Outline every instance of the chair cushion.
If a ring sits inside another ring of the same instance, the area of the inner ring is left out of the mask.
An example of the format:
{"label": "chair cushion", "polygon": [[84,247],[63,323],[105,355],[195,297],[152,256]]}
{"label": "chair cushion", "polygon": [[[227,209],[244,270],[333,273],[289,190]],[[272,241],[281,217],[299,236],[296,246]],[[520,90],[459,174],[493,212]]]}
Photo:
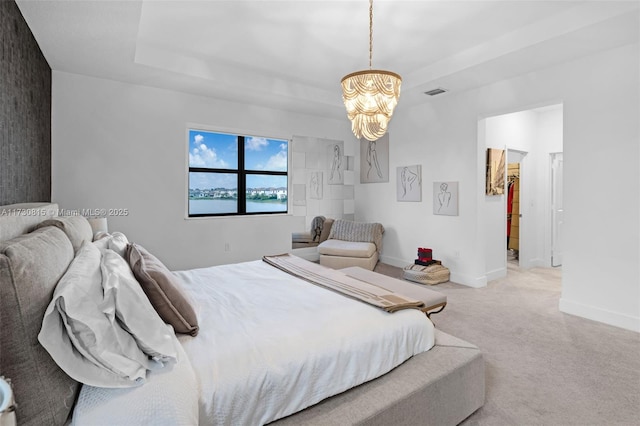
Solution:
{"label": "chair cushion", "polygon": [[376,251],[372,256],[368,258],[324,255],[319,255],[319,264],[334,269],[341,269],[355,266],[372,271],[375,267],[378,261],[378,255]]}
{"label": "chair cushion", "polygon": [[329,239],[318,245],[318,250],[321,255],[339,256],[348,257],[369,258],[376,252],[376,248],[375,244],[368,242],[352,242],[333,239]]}

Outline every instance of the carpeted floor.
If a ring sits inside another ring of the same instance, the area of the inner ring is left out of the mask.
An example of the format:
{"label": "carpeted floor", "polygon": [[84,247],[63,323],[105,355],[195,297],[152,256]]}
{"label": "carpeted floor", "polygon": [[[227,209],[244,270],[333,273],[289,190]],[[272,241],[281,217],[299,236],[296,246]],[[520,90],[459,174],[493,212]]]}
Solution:
{"label": "carpeted floor", "polygon": [[[562,313],[558,309],[561,287],[561,271],[557,269],[536,268],[526,271],[510,264],[507,278],[490,282],[486,288],[475,289],[449,282],[428,287],[447,295],[448,304],[444,311],[431,317],[437,328],[475,344],[483,351],[486,364],[486,404],[462,423],[466,426],[479,425],[640,425],[640,334]],[[375,271],[398,278],[402,269],[380,263]]]}

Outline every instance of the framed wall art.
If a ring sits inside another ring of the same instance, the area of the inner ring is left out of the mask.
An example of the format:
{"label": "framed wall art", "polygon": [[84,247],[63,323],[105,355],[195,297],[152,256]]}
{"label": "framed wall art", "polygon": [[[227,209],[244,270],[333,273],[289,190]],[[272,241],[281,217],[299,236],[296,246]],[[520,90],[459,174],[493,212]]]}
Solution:
{"label": "framed wall art", "polygon": [[387,133],[382,137],[375,141],[369,141],[365,139],[360,139],[360,183],[370,183],[389,182],[389,134]]}
{"label": "framed wall art", "polygon": [[319,171],[311,172],[309,180],[309,188],[310,198],[319,200],[323,199],[323,173]]}
{"label": "framed wall art", "polygon": [[433,182],[433,215],[439,215],[458,216],[458,182]]}
{"label": "framed wall art", "polygon": [[329,163],[327,184],[332,185],[342,185],[344,182],[344,171],[346,167],[346,160],[344,156],[344,142],[337,142],[329,145],[328,148],[328,153]]}
{"label": "framed wall art", "polygon": [[421,180],[421,165],[414,165],[412,166],[407,166],[397,167],[397,201],[421,202],[422,187]]}
{"label": "framed wall art", "polygon": [[486,172],[486,195],[499,195],[504,194],[505,182],[505,150],[490,148],[487,149]]}

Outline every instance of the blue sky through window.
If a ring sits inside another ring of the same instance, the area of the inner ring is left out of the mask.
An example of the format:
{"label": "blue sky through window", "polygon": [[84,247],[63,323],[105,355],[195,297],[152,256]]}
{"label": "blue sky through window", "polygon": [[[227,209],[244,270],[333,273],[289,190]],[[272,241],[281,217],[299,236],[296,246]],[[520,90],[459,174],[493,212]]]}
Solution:
{"label": "blue sky through window", "polygon": [[[228,169],[236,170],[238,168],[237,135],[203,131],[199,130],[189,130],[189,167]],[[256,171],[287,171],[288,163],[288,141],[284,140],[246,136],[245,141],[245,169]],[[237,185],[235,174],[190,173],[189,188],[194,189],[222,188],[235,189]],[[247,182],[247,187],[279,187],[286,186],[286,177],[263,175],[252,176],[251,183]]]}
{"label": "blue sky through window", "polygon": [[189,137],[190,144],[189,149],[189,167],[196,167],[211,168],[238,169],[237,135],[219,133],[205,132],[197,130],[189,130]]}

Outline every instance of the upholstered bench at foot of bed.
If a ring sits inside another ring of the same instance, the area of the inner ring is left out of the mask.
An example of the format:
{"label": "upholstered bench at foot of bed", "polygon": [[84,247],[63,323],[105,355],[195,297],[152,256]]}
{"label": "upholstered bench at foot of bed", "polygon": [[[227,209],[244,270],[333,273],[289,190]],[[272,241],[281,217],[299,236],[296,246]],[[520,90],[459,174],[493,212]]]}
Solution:
{"label": "upholstered bench at foot of bed", "polygon": [[460,423],[484,404],[485,394],[485,382],[484,361],[481,351],[474,345],[440,331],[436,330],[434,347],[428,351],[414,356],[385,375],[343,393],[327,399],[298,413],[272,423],[278,426],[301,425],[407,425],[455,425]]}
{"label": "upholstered bench at foot of bed", "polygon": [[334,239],[329,239],[318,245],[318,251],[320,255],[320,264],[335,269],[339,269],[352,266],[356,266],[370,270],[373,270],[378,261],[378,253],[375,244],[368,242],[353,242]]}

